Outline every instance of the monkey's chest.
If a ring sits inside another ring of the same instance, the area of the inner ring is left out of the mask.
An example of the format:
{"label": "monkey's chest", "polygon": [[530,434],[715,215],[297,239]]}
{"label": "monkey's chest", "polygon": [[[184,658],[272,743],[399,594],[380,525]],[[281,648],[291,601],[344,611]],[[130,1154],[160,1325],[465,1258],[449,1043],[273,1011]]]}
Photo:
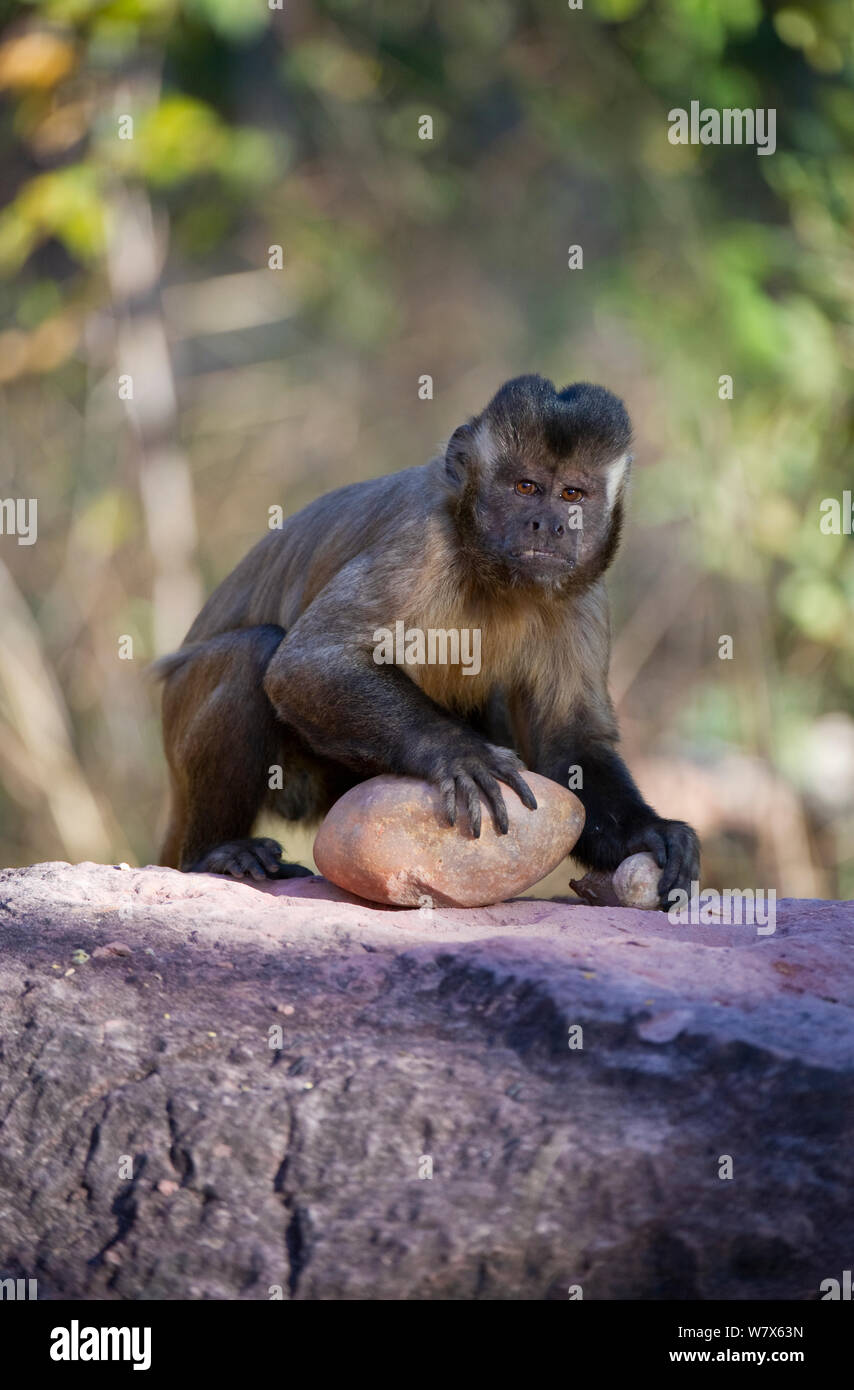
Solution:
{"label": "monkey's chest", "polygon": [[510,683],[522,665],[525,634],[524,627],[483,623],[462,614],[464,620],[439,626],[420,623],[398,624],[400,641],[396,643],[395,662],[426,695],[445,709],[466,713],[484,707],[495,688]]}

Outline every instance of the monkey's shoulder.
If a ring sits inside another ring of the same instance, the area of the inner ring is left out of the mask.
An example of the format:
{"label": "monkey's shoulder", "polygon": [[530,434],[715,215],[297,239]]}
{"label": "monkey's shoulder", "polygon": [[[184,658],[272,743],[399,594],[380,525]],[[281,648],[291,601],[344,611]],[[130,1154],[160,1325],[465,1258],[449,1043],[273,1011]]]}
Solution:
{"label": "monkey's shoulder", "polygon": [[440,491],[437,471],[433,463],[411,467],[394,473],[348,483],[323,494],[289,517],[282,531],[315,525],[318,521],[325,523],[342,516],[351,528],[356,527],[360,521],[401,524],[404,519],[427,516],[435,509]]}

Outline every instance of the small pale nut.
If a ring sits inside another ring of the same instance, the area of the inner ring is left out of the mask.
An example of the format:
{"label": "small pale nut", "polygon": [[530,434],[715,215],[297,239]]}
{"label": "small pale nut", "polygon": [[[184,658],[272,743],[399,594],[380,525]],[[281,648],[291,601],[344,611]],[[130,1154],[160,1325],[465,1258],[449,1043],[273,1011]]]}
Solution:
{"label": "small pale nut", "polygon": [[658,889],[661,871],[654,857],[648,853],[638,853],[623,860],[614,873],[613,882],[614,889],[622,905],[649,910],[659,908],[659,893]]}

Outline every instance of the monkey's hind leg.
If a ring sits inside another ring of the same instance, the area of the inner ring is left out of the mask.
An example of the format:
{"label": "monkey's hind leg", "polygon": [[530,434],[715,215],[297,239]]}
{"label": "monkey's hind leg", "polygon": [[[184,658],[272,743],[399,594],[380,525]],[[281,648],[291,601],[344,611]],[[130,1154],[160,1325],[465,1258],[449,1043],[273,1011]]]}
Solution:
{"label": "monkey's hind leg", "polygon": [[172,785],[171,820],[160,858],[164,864],[191,872],[209,872],[256,879],[308,876],[312,872],[301,865],[281,862],[282,845],[270,838],[251,836],[252,827],[267,796],[270,767],[279,761],[283,730],[261,685],[268,661],[285,635],[283,628],[268,625],[225,633],[167,660],[163,705],[164,738]]}

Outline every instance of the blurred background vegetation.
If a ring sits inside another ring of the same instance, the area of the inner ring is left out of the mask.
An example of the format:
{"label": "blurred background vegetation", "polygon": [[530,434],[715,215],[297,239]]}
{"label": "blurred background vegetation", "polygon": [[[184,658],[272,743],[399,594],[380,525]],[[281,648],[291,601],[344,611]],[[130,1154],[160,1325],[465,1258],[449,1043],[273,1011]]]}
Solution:
{"label": "blurred background vegetation", "polygon": [[[706,882],[808,896],[854,896],[854,541],[819,531],[820,501],[853,486],[851,384],[854,371],[854,8],[849,0],[585,0],[583,11],[553,0],[285,0],[281,10],[262,0],[8,0],[0,5],[0,88],[3,152],[0,228],[0,498],[38,499],[38,544],[0,535],[0,864],[79,858],[155,860],[166,795],[156,698],[143,673],[148,659],[179,642],[201,599],[265,530],[271,504],[292,512],[330,486],[419,463],[509,375],[537,370],[563,384],[580,377],[604,382],[626,398],[638,434],[630,528],[610,583],[615,608],[613,680],[629,760],[654,805],[695,822],[705,841]],[[671,146],[667,111],[701,105],[777,108],[777,154],[759,158],[753,148]],[[584,271],[567,268],[571,244],[584,246]],[[434,399],[417,398],[422,374],[434,377]],[[433,141],[417,138],[421,115],[433,117]],[[718,659],[720,636],[733,637],[733,661]],[[719,399],[720,375],[733,376],[733,400]],[[565,869],[538,891],[566,892]],[[267,266],[273,245],[283,247],[283,269]],[[134,400],[121,399],[121,376],[133,377]],[[120,659],[122,637],[133,638],[133,660]]]}

